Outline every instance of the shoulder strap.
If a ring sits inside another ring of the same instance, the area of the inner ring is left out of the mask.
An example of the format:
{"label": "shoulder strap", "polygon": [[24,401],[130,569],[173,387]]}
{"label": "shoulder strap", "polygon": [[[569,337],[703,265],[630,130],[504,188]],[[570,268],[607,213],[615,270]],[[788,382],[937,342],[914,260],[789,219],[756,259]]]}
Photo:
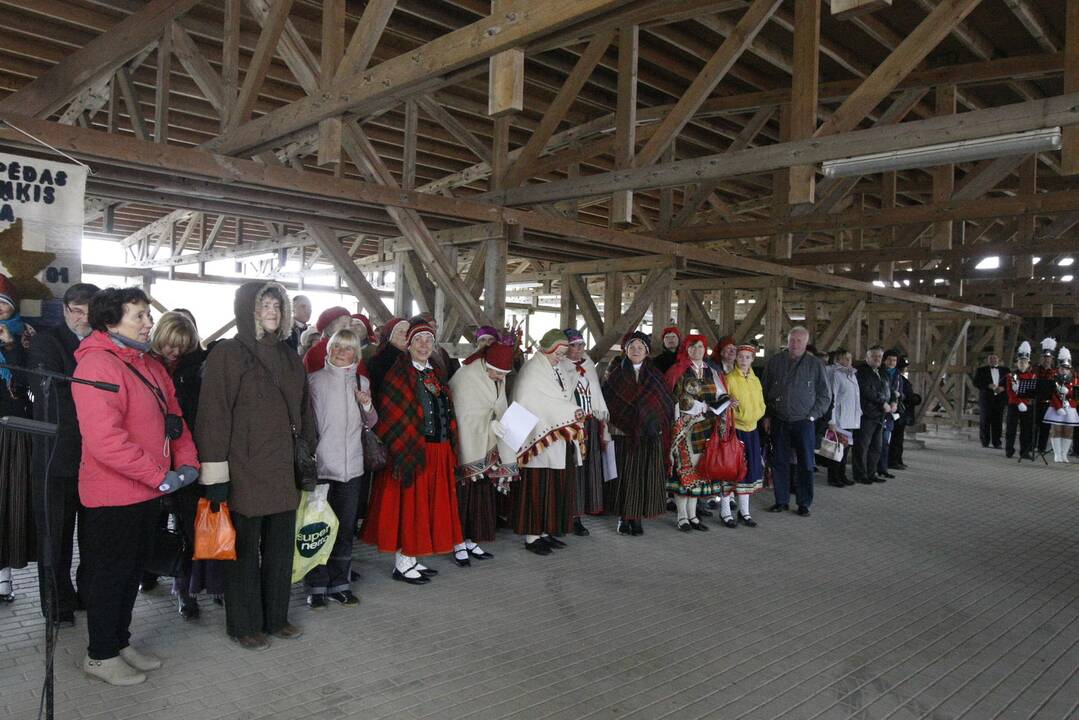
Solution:
{"label": "shoulder strap", "polygon": [[133,365],[127,361],[123,361],[124,365],[151,391],[158,403],[163,415],[168,415],[168,408],[166,399],[163,392],[153,383],[149,380]]}
{"label": "shoulder strap", "polygon": [[286,395],[281,387],[275,380],[273,374],[266,364],[241,340],[237,339],[236,342],[253,360],[265,370],[270,382],[279,392],[285,404],[293,436],[296,437],[299,435],[299,428],[293,416],[293,411]]}

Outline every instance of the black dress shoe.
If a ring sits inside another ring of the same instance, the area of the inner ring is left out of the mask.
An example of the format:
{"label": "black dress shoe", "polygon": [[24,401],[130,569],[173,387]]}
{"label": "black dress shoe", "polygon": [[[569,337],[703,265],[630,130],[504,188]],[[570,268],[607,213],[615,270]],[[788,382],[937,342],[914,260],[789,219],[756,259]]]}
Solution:
{"label": "black dress shoe", "polygon": [[616,530],[618,534],[623,535],[633,535],[633,527],[630,520],[619,519]]}
{"label": "black dress shoe", "polygon": [[706,525],[697,518],[695,523],[692,519],[689,523],[690,527],[694,530],[703,531],[708,531],[709,529]]}
{"label": "black dress shoe", "polygon": [[878,473],[878,476],[881,477],[888,479],[895,479],[895,475],[886,471]]}
{"label": "black dress shoe", "polygon": [[699,502],[696,512],[698,518],[705,517],[710,517],[714,514],[710,511],[701,507]]}
{"label": "black dress shoe", "polygon": [[863,479],[858,479],[856,482],[860,484],[867,484],[867,485],[871,484],[875,481],[874,478],[861,478]]}
{"label": "black dress shoe", "polygon": [[149,593],[156,589],[159,584],[157,578],[152,578],[149,576],[144,576],[139,587],[141,593]]}
{"label": "black dress shoe", "polygon": [[392,576],[394,580],[416,585],[420,585],[427,584],[431,582],[429,578],[425,576],[422,576],[414,578],[408,577],[395,568]]}
{"label": "black dress shoe", "polygon": [[437,576],[439,571],[431,568],[424,567],[422,568],[416,567],[416,569],[423,577],[427,578],[431,578]]}
{"label": "black dress shoe", "polygon": [[526,542],[524,546],[526,550],[535,554],[544,556],[549,555],[553,552],[552,551],[547,543],[543,541],[542,537],[530,543]]}
{"label": "black dress shoe", "polygon": [[722,523],[726,528],[737,528],[738,524],[736,520],[733,517],[723,518]]}
{"label": "black dress shoe", "polygon": [[325,595],[320,593],[315,594],[311,594],[307,596],[306,603],[312,610],[320,610],[326,608],[327,604]]}
{"label": "black dress shoe", "polygon": [[785,512],[789,510],[788,505],[784,504],[780,504],[776,503],[767,510],[774,513]]}
{"label": "black dress shoe", "polygon": [[666,504],[666,510],[669,512],[676,512],[677,507],[675,502],[672,498],[668,498]]}
{"label": "black dress shoe", "polygon": [[845,486],[852,486],[856,483],[855,482],[854,480],[844,476],[844,477],[840,478]]}
{"label": "black dress shoe", "polygon": [[691,532],[693,528],[688,520],[682,520],[678,522],[677,529],[682,532]]}
{"label": "black dress shoe", "polygon": [[871,482],[878,483],[882,483],[887,482],[887,477],[879,474],[871,478]]}
{"label": "black dress shoe", "polygon": [[553,549],[561,549],[567,547],[567,544],[557,538],[553,536],[548,535],[546,536],[542,536],[542,539]]}
{"label": "black dress shoe", "polygon": [[196,599],[194,598],[188,598],[178,600],[178,611],[182,618],[188,620],[197,619],[200,615],[200,609]]}
{"label": "black dress shoe", "polygon": [[804,517],[810,516],[810,512],[809,508],[803,506],[799,506],[797,510],[797,515]]}
{"label": "black dress shoe", "polygon": [[340,592],[329,593],[327,597],[343,606],[350,607],[354,607],[360,605],[360,600],[351,591],[345,590]]}
{"label": "black dress shoe", "polygon": [[837,479],[829,479],[826,483],[830,486],[841,488],[846,486],[841,480]]}
{"label": "black dress shoe", "polygon": [[579,517],[574,519],[573,531],[574,535],[583,537],[590,535],[590,531],[584,526]]}
{"label": "black dress shoe", "polygon": [[639,536],[644,534],[643,527],[639,519],[634,519],[629,521],[631,526],[632,535]]}
{"label": "black dress shoe", "polygon": [[750,516],[743,515],[740,511],[738,514],[738,519],[740,522],[748,527],[757,527],[758,523]]}
{"label": "black dress shoe", "polygon": [[494,555],[488,552],[482,550],[477,547],[470,550],[470,556],[475,559],[482,560],[489,560],[494,559]]}
{"label": "black dress shoe", "polygon": [[453,560],[458,567],[471,567],[470,558],[466,551],[466,557],[462,559],[458,558],[455,552],[453,556]]}

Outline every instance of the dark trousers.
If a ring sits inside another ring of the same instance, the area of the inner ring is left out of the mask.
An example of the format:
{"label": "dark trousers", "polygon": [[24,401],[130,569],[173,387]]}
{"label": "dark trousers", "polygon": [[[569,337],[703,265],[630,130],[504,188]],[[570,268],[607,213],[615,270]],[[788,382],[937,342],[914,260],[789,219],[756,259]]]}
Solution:
{"label": "dark trousers", "polygon": [[153,535],[160,507],[156,499],[133,505],[112,507],[85,508],[82,514],[83,529],[80,535],[81,563],[86,566],[86,580],[79,588],[86,607],[89,640],[88,653],[90,658],[102,660],[114,657],[129,644],[132,611],[138,591],[142,568],[152,551]]}
{"label": "dark trousers", "polygon": [[[33,488],[34,517],[38,536],[39,561],[38,566],[39,590],[42,614],[45,614],[50,605],[50,584],[47,577],[48,562],[44,555],[46,545],[44,534],[48,525],[53,568],[56,585],[56,611],[61,614],[72,613],[79,605],[78,592],[70,579],[77,519],[81,518],[83,509],[79,498],[77,477],[50,477],[46,486],[37,475]],[[77,583],[80,591],[86,581],[85,561],[77,568]],[[48,520],[46,524],[46,499],[44,491],[47,487]],[[77,528],[82,535],[84,521],[80,521]]]}
{"label": "dark trousers", "polygon": [[1052,406],[1048,400],[1039,400],[1035,402],[1038,423],[1037,446],[1039,453],[1045,453],[1048,448],[1048,441],[1050,437],[1051,426],[1043,421],[1045,414]]}
{"label": "dark trousers", "polygon": [[1005,407],[1007,403],[1007,395],[1003,393],[997,395],[984,391],[979,394],[979,430],[980,440],[983,447],[993,446],[999,448],[1001,444],[1002,427]]}
{"label": "dark trousers", "polygon": [[829,482],[841,482],[846,476],[846,466],[848,458],[852,452],[850,446],[844,446],[844,454],[840,460],[826,460],[827,474],[827,478]]}
{"label": "dark trousers", "polygon": [[235,637],[245,637],[260,633],[275,633],[287,624],[287,613],[290,593],[296,514],[295,510],[271,515],[248,517],[231,510],[231,518],[236,531],[237,560],[227,563],[225,586],[226,628],[229,635]]}
{"label": "dark trousers", "polygon": [[339,522],[338,532],[327,564],[318,566],[307,573],[304,579],[308,592],[314,594],[323,594],[340,592],[351,589],[351,569],[354,539],[354,531],[363,488],[363,477],[356,477],[346,482],[330,481],[327,500]]}
{"label": "dark trousers", "polygon": [[859,428],[854,434],[853,476],[855,481],[863,482],[875,478],[880,455],[884,423],[878,419],[871,419],[863,416]]}
{"label": "dark trousers", "polygon": [[773,418],[771,422],[771,432],[773,444],[773,454],[772,463],[775,503],[779,505],[789,505],[791,482],[791,465],[796,463],[796,493],[799,506],[809,508],[813,500],[813,483],[815,443],[815,425],[807,419],[793,422],[789,422]]}
{"label": "dark trousers", "polygon": [[1008,404],[1005,437],[1005,450],[1007,458],[1013,457],[1015,450],[1015,444],[1017,429],[1019,437],[1019,451],[1021,456],[1031,451],[1034,419],[1034,410],[1029,405],[1026,412],[1019,412],[1018,405]]}
{"label": "dark trousers", "polygon": [[882,434],[879,458],[876,466],[878,475],[887,472],[888,466],[890,462],[890,446],[892,435],[894,428],[894,420],[889,414],[885,418],[885,423],[882,429]]}
{"label": "dark trousers", "polygon": [[903,464],[903,453],[905,436],[906,422],[896,422],[891,435],[889,453],[888,465],[892,468]]}

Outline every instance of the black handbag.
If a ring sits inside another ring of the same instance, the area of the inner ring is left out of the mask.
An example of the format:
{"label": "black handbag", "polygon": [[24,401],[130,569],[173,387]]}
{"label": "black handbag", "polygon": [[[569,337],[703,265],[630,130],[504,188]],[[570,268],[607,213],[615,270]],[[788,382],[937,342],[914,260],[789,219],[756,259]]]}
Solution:
{"label": "black handbag", "polygon": [[152,547],[145,564],[143,570],[150,574],[158,576],[177,577],[183,574],[184,561],[191,555],[186,539],[182,533],[163,527],[156,529],[152,543]]}
{"label": "black handbag", "polygon": [[363,449],[363,462],[365,471],[378,471],[385,468],[387,461],[387,455],[385,447],[381,439],[365,423],[362,431],[361,438]]}

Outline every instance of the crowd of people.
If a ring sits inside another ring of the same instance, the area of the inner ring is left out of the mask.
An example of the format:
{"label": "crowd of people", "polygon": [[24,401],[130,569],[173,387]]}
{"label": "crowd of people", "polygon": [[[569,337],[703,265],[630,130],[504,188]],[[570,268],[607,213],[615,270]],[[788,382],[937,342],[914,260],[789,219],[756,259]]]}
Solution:
{"label": "crowd of people", "polygon": [[1079,397],[1079,379],[1073,371],[1071,353],[1067,347],[1059,346],[1055,338],[1047,337],[1040,343],[1041,351],[1037,366],[1032,365],[1032,348],[1029,341],[1022,341],[1016,352],[1015,368],[1011,369],[1001,364],[999,354],[992,349],[987,353],[986,364],[976,369],[972,381],[979,394],[979,436],[983,448],[1004,449],[1006,458],[1015,458],[1017,434],[1019,461],[1045,459],[1050,449],[1055,463],[1070,463],[1069,455],[1079,455],[1079,413],[1076,408]]}
{"label": "crowd of people", "polygon": [[[618,518],[615,533],[643,536],[646,522],[672,512],[675,520],[657,524],[688,533],[759,526],[749,499],[769,485],[775,497],[766,510],[809,516],[814,503],[814,471],[824,464],[830,486],[883,482],[903,468],[903,437],[917,404],[900,353],[873,346],[858,367],[844,348],[821,356],[804,327],[791,328],[785,348],[765,358],[756,344],[724,337],[713,348],[706,337],[671,326],[654,337],[638,329],[623,337],[617,357],[597,367],[577,329],[550,330],[526,351],[519,332],[483,326],[474,331],[475,351],[459,362],[437,342],[438,326],[429,314],[392,319],[377,328],[363,315],[333,306],[313,320],[311,302],[274,282],[251,281],[236,290],[236,336],[203,345],[192,314],[178,307],[153,321],[149,299],[142,290],[73,285],[63,297],[63,325],[35,334],[18,316],[11,288],[0,285],[0,341],[6,361],[72,374],[81,380],[115,384],[118,393],[83,384],[59,384],[50,409],[20,374],[2,370],[4,414],[57,419],[59,431],[54,452],[0,427],[0,462],[8,473],[39,471],[36,495],[49,494],[48,504],[28,498],[30,482],[5,484],[0,561],[0,600],[14,601],[10,570],[34,560],[34,527],[49,527],[55,578],[41,574],[42,611],[71,627],[77,610],[85,609],[89,642],[83,670],[113,685],[137,684],[162,661],[131,643],[131,616],[137,594],[156,586],[158,541],[164,531],[187,539],[171,587],[184,620],[198,618],[200,595],[224,605],[227,635],[242,648],[257,651],[303,635],[288,613],[300,504],[327,502],[340,524],[327,559],[302,577],[311,610],[359,605],[352,555],[357,538],[392,557],[392,579],[411,585],[431,584],[440,572],[423,561],[447,554],[459,568],[495,558],[487,548],[501,527],[513,530],[525,551],[547,557],[590,533],[582,518],[604,514]],[[204,499],[213,514],[227,508],[235,533],[235,560],[193,559],[196,507]],[[503,421],[514,404],[532,421],[522,442]],[[71,565],[76,541],[82,558],[72,584]]]}

